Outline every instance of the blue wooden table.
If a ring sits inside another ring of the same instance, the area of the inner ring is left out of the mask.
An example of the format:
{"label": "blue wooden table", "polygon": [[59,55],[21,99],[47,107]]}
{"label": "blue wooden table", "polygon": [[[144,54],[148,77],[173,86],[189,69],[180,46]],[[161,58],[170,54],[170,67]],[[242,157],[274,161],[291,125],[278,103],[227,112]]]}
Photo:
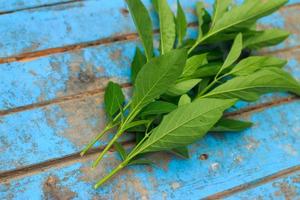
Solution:
{"label": "blue wooden table", "polygon": [[[290,95],[279,93],[265,96],[258,102],[250,104],[238,103],[238,109],[229,113],[232,117],[250,120],[256,123],[254,127],[241,133],[209,134],[201,141],[190,147],[192,158],[186,161],[167,154],[153,155],[158,167],[142,166],[129,167],[114,179],[97,191],[92,188],[93,184],[120,161],[115,152],[110,152],[101,166],[94,170],[89,167],[111,134],[85,157],[81,159],[79,152],[89,140],[99,132],[105,123],[102,103],[103,99],[103,90],[110,79],[121,83],[125,91],[129,94],[130,63],[134,53],[135,46],[139,44],[135,29],[124,0],[1,0],[0,5],[0,199],[131,199],[246,199],[300,199],[300,99]],[[263,50],[260,54],[272,54],[289,60],[286,68],[300,81],[300,0],[291,0],[288,5],[273,15],[260,20],[260,26],[284,28],[293,34],[286,42],[278,46]],[[191,24],[197,20],[193,10],[196,0],[181,0],[188,15],[188,20]],[[128,135],[121,140],[130,147],[133,136]],[[190,26],[189,35],[195,37],[196,27]],[[176,10],[176,0],[170,0],[172,9]],[[205,0],[210,11],[213,0]],[[151,9],[150,0],[144,0],[145,4]]]}

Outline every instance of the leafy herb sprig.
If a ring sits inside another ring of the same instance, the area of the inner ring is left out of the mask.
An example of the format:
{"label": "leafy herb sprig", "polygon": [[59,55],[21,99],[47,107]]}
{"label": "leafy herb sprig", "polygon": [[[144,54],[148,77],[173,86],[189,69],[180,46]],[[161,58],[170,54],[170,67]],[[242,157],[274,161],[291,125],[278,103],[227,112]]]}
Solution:
{"label": "leafy herb sprig", "polygon": [[[185,158],[189,158],[187,146],[202,138],[209,131],[241,131],[252,126],[253,123],[224,118],[223,112],[234,105],[239,100],[251,102],[258,100],[262,94],[279,91],[287,91],[300,96],[300,85],[289,73],[282,69],[286,65],[286,61],[272,56],[252,56],[251,51],[278,44],[285,40],[290,33],[277,29],[259,30],[256,26],[257,20],[274,12],[287,3],[287,0],[268,0],[263,2],[259,0],[246,0],[240,5],[234,4],[232,0],[215,0],[212,17],[201,2],[196,3],[196,11],[198,18],[198,35],[196,39],[186,38],[188,26],[184,11],[179,1],[177,3],[177,12],[175,17],[166,0],[153,0],[153,4],[159,20],[160,30],[160,40],[159,55],[154,54],[153,39],[153,29],[151,19],[146,8],[140,0],[126,0],[132,17],[138,31],[144,51],[137,48],[132,64],[133,96],[125,105],[125,98],[121,87],[116,83],[110,82],[106,88],[104,102],[108,120],[107,125],[103,130],[80,154],[83,155],[107,132],[113,129],[117,129],[116,133],[109,143],[94,162],[92,167],[96,167],[103,157],[112,146],[119,152],[122,162],[106,176],[96,184],[95,188],[99,187],[119,171],[128,165],[143,164],[153,164],[150,160],[144,159],[145,155],[152,152],[167,151]],[[117,141],[123,134],[129,132],[136,133],[136,146],[129,152]]]}

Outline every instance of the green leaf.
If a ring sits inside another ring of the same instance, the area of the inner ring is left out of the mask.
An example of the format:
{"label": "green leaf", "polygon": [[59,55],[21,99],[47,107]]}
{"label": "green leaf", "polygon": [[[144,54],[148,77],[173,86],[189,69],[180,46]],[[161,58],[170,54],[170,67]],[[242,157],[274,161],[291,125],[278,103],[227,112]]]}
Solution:
{"label": "green leaf", "polygon": [[234,30],[234,29],[242,27],[248,27],[254,25],[255,21],[274,12],[288,2],[288,0],[275,0],[277,1],[270,0],[263,2],[263,4],[261,0],[247,0],[241,5],[235,6],[230,10],[224,13],[221,18],[217,19],[214,24],[209,31],[202,39],[197,41],[194,46],[190,49],[189,53],[198,46],[198,45],[211,37],[216,35],[224,31]]}
{"label": "green leaf", "polygon": [[142,68],[137,76],[135,83],[134,90],[134,94],[133,94],[131,107],[132,113],[140,110],[160,96],[162,94],[166,92],[171,84],[172,86],[181,74],[186,61],[187,55],[186,50],[182,49],[180,50],[173,50],[166,54],[156,58],[154,58],[146,64]]}
{"label": "green leaf", "polygon": [[139,116],[143,117],[151,115],[156,115],[165,114],[170,112],[176,109],[177,107],[177,105],[168,102],[162,101],[154,101],[144,108],[139,115]]}
{"label": "green leaf", "polygon": [[232,46],[230,51],[226,59],[219,72],[220,73],[224,70],[229,67],[240,57],[242,50],[243,46],[242,41],[242,34],[238,34],[235,39]]}
{"label": "green leaf", "polygon": [[125,160],[127,156],[127,155],[126,151],[120,143],[116,142],[115,141],[114,146],[115,150],[118,152],[122,160]]}
{"label": "green leaf", "polygon": [[137,127],[141,125],[146,125],[152,122],[149,120],[137,120],[139,121],[134,121],[129,123],[125,126],[123,130],[125,131],[126,130],[130,129],[134,127]]}
{"label": "green leaf", "polygon": [[138,160],[134,160],[128,163],[128,166],[135,165],[155,165],[155,163],[147,159],[136,159]]}
{"label": "green leaf", "polygon": [[257,31],[255,35],[248,37],[244,40],[244,48],[257,49],[263,48],[264,47],[276,45],[280,43],[286,39],[289,35],[289,32],[279,29],[268,29],[270,30],[258,31]]}
{"label": "green leaf", "polygon": [[107,86],[105,91],[104,100],[105,109],[108,115],[111,117],[118,111],[124,102],[125,98],[123,94],[121,86],[116,83],[114,83],[110,81]]}
{"label": "green leaf", "polygon": [[174,16],[166,0],[159,0],[158,2],[157,0],[158,8],[159,21],[160,29],[160,33],[161,45],[160,43],[161,50],[161,54],[164,54],[168,52],[173,49],[174,44],[176,36],[176,30],[175,25]]}
{"label": "green leaf", "polygon": [[173,149],[179,147],[186,146],[196,141],[204,136],[213,126],[221,117],[224,111],[225,110],[233,105],[237,101],[233,100],[207,99],[198,99],[189,104],[184,105],[179,107],[175,110],[164,117],[163,121],[161,122],[159,126],[152,130],[148,139],[138,148],[133,151],[133,155],[142,153]]}
{"label": "green leaf", "polygon": [[197,92],[200,93],[208,86],[211,80],[209,78],[206,78],[202,79],[202,80],[199,84]]}
{"label": "green leaf", "polygon": [[178,103],[178,106],[181,106],[191,103],[191,98],[186,94],[185,94],[181,96]]}
{"label": "green leaf", "polygon": [[205,54],[196,55],[189,58],[188,58],[181,77],[186,77],[190,76],[201,66],[205,64],[207,64],[207,53],[203,53]]}
{"label": "green leaf", "polygon": [[185,146],[181,147],[178,147],[173,149],[168,152],[170,152],[182,158],[186,159],[190,158],[189,153],[189,151],[187,147]]}
{"label": "green leaf", "polygon": [[147,61],[146,62],[146,58],[145,56],[137,46],[136,50],[133,60],[131,64],[131,79],[134,84],[136,77],[138,73],[142,67]]}
{"label": "green leaf", "polygon": [[298,82],[288,73],[278,68],[265,68],[261,70],[247,76],[242,76],[236,77],[232,79],[217,87],[210,92],[203,96],[202,98],[206,97],[211,98],[220,98],[224,99],[229,98],[236,98],[247,101],[254,101],[258,99],[261,94],[272,92],[281,91],[288,91],[300,95],[300,86]]}
{"label": "green leaf", "polygon": [[184,80],[180,82],[179,82],[174,85],[170,87],[166,94],[172,96],[178,96],[182,95],[186,93],[196,86],[201,80],[202,79],[187,79],[189,80]]}
{"label": "green leaf", "polygon": [[[200,67],[196,70],[192,76],[194,78],[204,78],[214,76],[219,72],[222,66],[222,63],[216,62],[211,62],[213,63],[209,63]],[[225,73],[228,70],[224,70]]]}
{"label": "green leaf", "polygon": [[228,9],[229,6],[232,2],[232,0],[215,0],[214,7],[214,12],[212,22],[212,26],[214,26],[218,20],[220,20],[224,14]]}
{"label": "green leaf", "polygon": [[261,69],[266,68],[273,67],[280,68],[284,67],[287,63],[287,61],[285,60],[280,59],[276,57],[266,56],[251,56],[253,57],[249,57],[242,60],[230,71],[230,74],[237,75],[235,76],[240,76],[249,75]]}
{"label": "green leaf", "polygon": [[241,120],[225,119],[224,118],[220,120],[210,131],[215,132],[239,132],[244,130],[253,126],[253,124],[252,122],[240,121]]}
{"label": "green leaf", "polygon": [[146,54],[147,60],[150,60],[153,56],[153,31],[151,19],[147,10],[143,4],[140,0],[126,0],[127,3],[132,17],[135,24],[141,40]]}
{"label": "green leaf", "polygon": [[183,42],[184,37],[186,36],[187,30],[187,23],[185,14],[181,5],[179,1],[180,0],[177,0],[177,12],[176,25],[176,29],[178,40],[178,46],[182,46],[181,45]]}

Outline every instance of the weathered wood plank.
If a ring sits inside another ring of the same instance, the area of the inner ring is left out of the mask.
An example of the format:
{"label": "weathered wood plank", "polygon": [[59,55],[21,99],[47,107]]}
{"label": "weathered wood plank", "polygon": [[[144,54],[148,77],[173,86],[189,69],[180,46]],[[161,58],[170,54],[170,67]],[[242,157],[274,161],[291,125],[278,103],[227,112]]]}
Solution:
{"label": "weathered wood plank", "polygon": [[299,171],[297,172],[282,178],[274,180],[270,182],[248,190],[235,194],[234,195],[224,199],[228,200],[243,199],[267,199],[288,200],[299,199],[300,195],[300,173]]}
{"label": "weathered wood plank", "polygon": [[[95,91],[103,89],[108,79],[111,79],[120,83],[130,82],[130,63],[134,53],[135,46],[139,44],[135,41],[124,42],[101,46],[92,47],[62,54],[57,54],[27,62],[17,62],[0,65],[0,113],[10,112],[6,110],[15,108],[66,97],[89,91]],[[300,77],[299,67],[300,59],[300,49],[294,49],[287,52],[281,52],[274,54],[289,60],[288,68],[296,77]]]}
{"label": "weathered wood plank", "polygon": [[[64,46],[101,40],[101,39],[134,32],[135,30],[133,23],[126,9],[126,3],[122,0],[109,1],[103,0],[90,0],[88,1],[76,2],[68,4],[49,6],[47,7],[21,11],[0,16],[0,46],[4,47],[0,53],[0,57],[9,57],[28,52],[33,52],[42,50],[60,47],[63,52]],[[286,28],[287,23],[284,19],[290,16],[287,10],[292,9],[296,10],[293,14],[297,20],[299,6],[293,6],[295,7],[285,8],[280,12],[268,17],[260,22],[273,25],[277,27]],[[187,13],[189,22],[195,22],[196,20],[193,9],[194,9],[196,0],[186,0],[182,2]],[[176,8],[176,0],[170,1],[172,8]],[[298,45],[297,40],[285,47]],[[207,0],[207,6],[211,6],[212,0]],[[150,0],[145,0],[146,5],[150,7]],[[155,27],[157,27],[157,19],[153,17]],[[299,31],[296,34],[300,32],[297,28],[293,31]]]}
{"label": "weathered wood plank", "polygon": [[89,168],[94,156],[80,162],[69,163],[49,169],[45,169],[41,172],[32,172],[27,176],[17,177],[8,181],[0,186],[0,196],[3,200],[7,198],[16,199],[23,199],[28,197],[42,200],[45,196],[52,197],[62,197],[67,195],[76,199],[192,199],[200,199],[261,178],[291,167],[299,165],[300,154],[297,150],[300,146],[299,130],[300,118],[300,100],[292,103],[281,105],[252,113],[244,114],[240,118],[251,120],[256,124],[253,128],[242,133],[210,134],[196,144],[191,146],[191,159],[184,160],[164,154],[157,154],[152,157],[157,162],[158,167],[140,166],[128,168],[99,190],[93,190],[92,185],[115,165],[119,159],[113,154],[106,158],[105,162],[96,171]]}
{"label": "weathered wood plank", "polygon": [[44,7],[56,4],[62,4],[77,1],[82,1],[80,0],[32,0],[28,1],[24,0],[14,0],[12,1],[1,1],[0,4],[0,14],[4,14],[13,12],[17,12],[23,10],[32,9],[38,7]]}

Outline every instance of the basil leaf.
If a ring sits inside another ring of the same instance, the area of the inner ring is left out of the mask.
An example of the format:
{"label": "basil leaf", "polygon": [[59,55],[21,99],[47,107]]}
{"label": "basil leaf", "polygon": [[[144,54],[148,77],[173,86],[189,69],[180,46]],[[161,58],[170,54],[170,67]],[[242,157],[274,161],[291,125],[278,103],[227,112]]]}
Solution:
{"label": "basil leaf", "polygon": [[118,152],[122,160],[125,160],[127,156],[127,155],[126,151],[120,143],[116,142],[115,141],[114,146],[115,150]]}
{"label": "basil leaf", "polygon": [[186,61],[187,55],[186,50],[182,49],[180,50],[173,50],[166,54],[156,58],[154,58],[144,65],[137,76],[135,83],[134,90],[131,107],[133,112],[134,111],[140,110],[157,98],[162,94],[166,92],[171,84],[172,86],[181,74]]}
{"label": "basil leaf", "polygon": [[174,44],[176,36],[176,32],[175,25],[174,16],[166,0],[160,0],[158,1],[157,2],[158,6],[158,10],[160,29],[160,37],[161,41],[160,46],[161,50],[161,54],[164,54],[168,52],[173,49]]}
{"label": "basil leaf", "polygon": [[196,141],[204,136],[213,126],[221,117],[224,111],[225,110],[233,105],[237,101],[233,100],[207,99],[198,99],[189,104],[184,105],[177,108],[177,109],[165,116],[163,120],[160,125],[151,131],[151,134],[147,140],[138,148],[134,150],[134,155],[142,153],[173,149],[179,147],[186,146]]}
{"label": "basil leaf", "polygon": [[166,94],[172,96],[178,96],[182,95],[186,93],[196,86],[201,80],[202,79],[190,79],[188,80],[184,80],[175,84],[175,85],[170,87]]}
{"label": "basil leaf", "polygon": [[168,102],[162,101],[154,101],[144,108],[139,115],[139,116],[143,117],[151,115],[156,115],[165,114],[170,112],[176,109],[177,107],[176,105]]}
{"label": "basil leaf", "polygon": [[244,40],[244,48],[257,49],[263,48],[264,47],[276,45],[280,43],[286,39],[289,35],[289,32],[279,29],[269,29],[271,30],[258,31],[255,35],[248,37]]}
{"label": "basil leaf", "polygon": [[176,25],[176,29],[178,41],[178,46],[181,46],[183,42],[184,37],[186,36],[187,30],[187,22],[185,14],[181,5],[179,1],[180,0],[177,0],[177,12]]}
{"label": "basil leaf", "polygon": [[214,24],[219,20],[221,19],[224,14],[228,9],[229,6],[232,2],[232,0],[215,0],[214,6],[214,10],[212,22],[212,27],[216,25]]}
{"label": "basil leaf", "polygon": [[240,76],[249,75],[256,71],[260,70],[260,69],[272,67],[280,68],[284,67],[287,63],[287,61],[285,60],[280,59],[276,57],[264,56],[253,56],[242,60],[230,71],[230,74],[237,75],[235,76]]}
{"label": "basil leaf", "polygon": [[261,94],[278,91],[288,91],[300,95],[300,84],[288,73],[278,68],[265,68],[250,75],[237,77],[234,78],[217,87],[210,92],[201,97],[218,98],[238,98],[242,100],[249,101],[254,101],[258,99]]}
{"label": "basil leaf", "polygon": [[125,98],[123,94],[121,86],[116,83],[110,81],[107,86],[105,91],[104,100],[104,104],[106,112],[108,115],[108,116],[112,117],[120,108],[124,102],[125,100]]}
{"label": "basil leaf", "polygon": [[153,56],[153,31],[151,19],[147,10],[143,4],[140,0],[126,0],[130,12],[132,17],[135,24],[141,40],[146,54],[147,60],[150,60]]}
{"label": "basil leaf", "polygon": [[196,55],[189,58],[188,58],[181,77],[185,77],[190,76],[202,65],[207,64],[207,53],[203,53],[205,54]]}
{"label": "basil leaf", "polygon": [[238,34],[235,39],[232,46],[230,51],[226,59],[219,72],[220,73],[225,69],[229,67],[240,57],[242,50],[243,46],[242,41],[242,34]]}
{"label": "basil leaf", "polygon": [[178,106],[181,106],[191,103],[191,98],[186,94],[185,94],[181,96],[178,103]]}
{"label": "basil leaf", "polygon": [[241,120],[225,119],[223,118],[209,131],[214,132],[239,132],[244,130],[253,126],[253,124],[252,122],[240,121]]}
{"label": "basil leaf", "polygon": [[171,150],[169,152],[178,156],[182,158],[186,159],[190,158],[189,151],[187,147],[185,146],[181,147],[178,147]]}
{"label": "basil leaf", "polygon": [[138,73],[142,67],[147,61],[146,62],[146,58],[145,56],[137,46],[133,60],[131,64],[131,79],[134,84],[136,77]]}

